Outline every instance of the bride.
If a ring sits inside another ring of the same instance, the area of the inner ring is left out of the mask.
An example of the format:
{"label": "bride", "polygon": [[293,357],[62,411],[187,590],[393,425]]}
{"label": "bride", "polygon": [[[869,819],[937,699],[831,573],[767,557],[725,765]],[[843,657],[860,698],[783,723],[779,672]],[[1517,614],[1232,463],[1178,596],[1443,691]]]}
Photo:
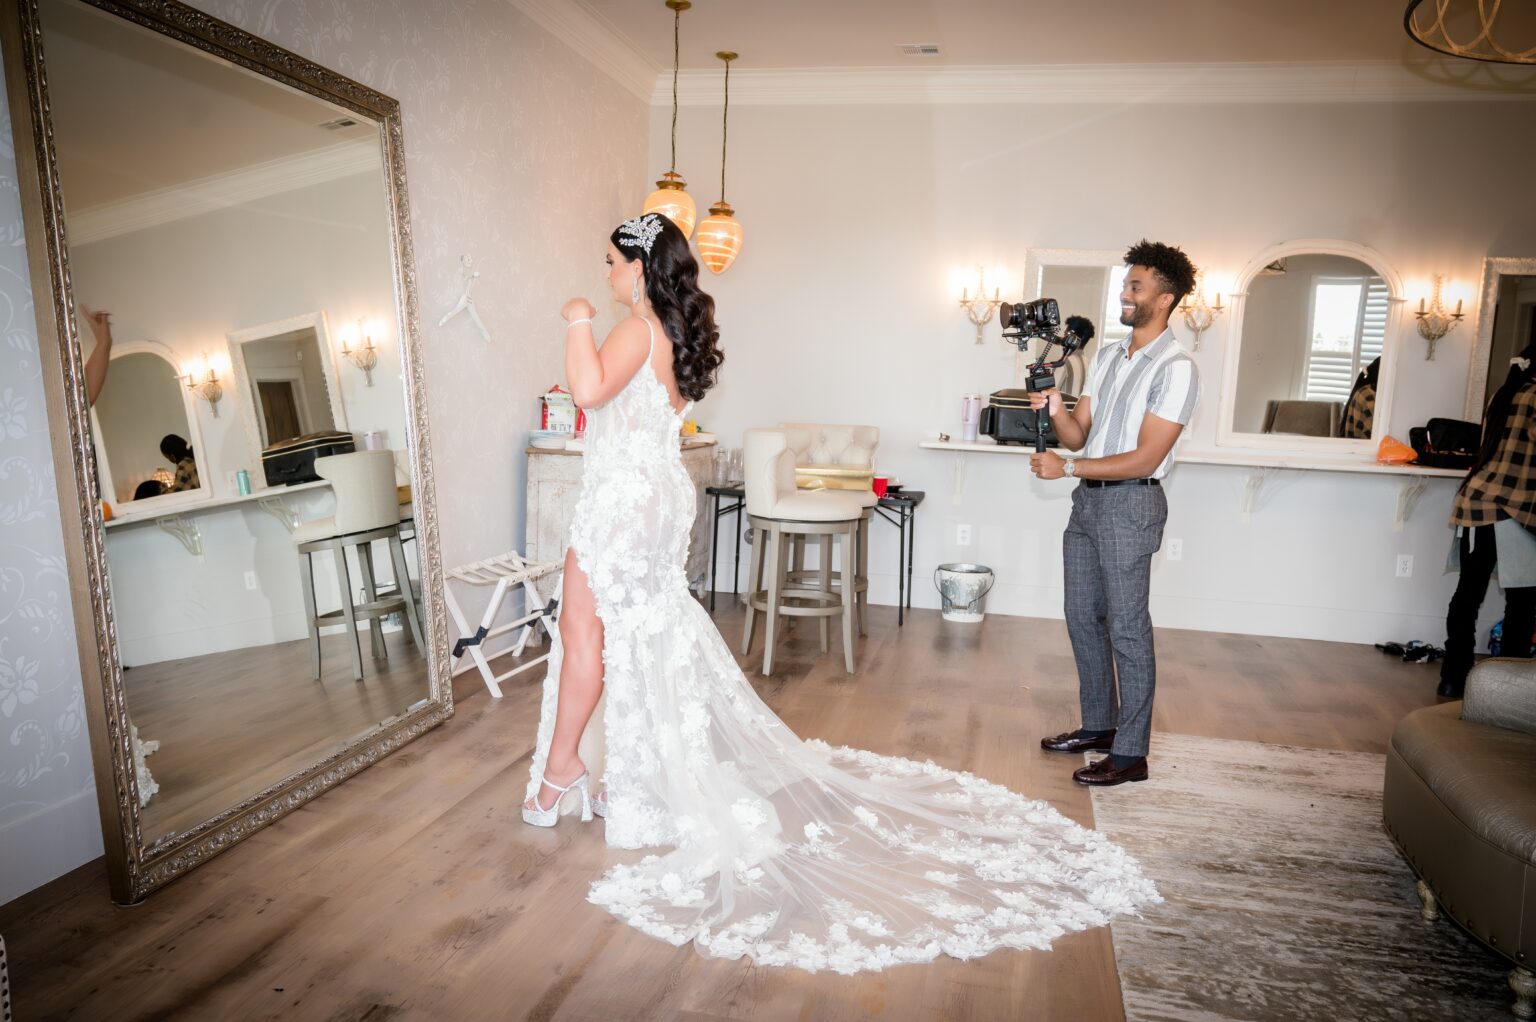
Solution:
{"label": "bride", "polygon": [[610,236],[608,282],[633,312],[597,348],[592,331],[593,306],[583,298],[566,302],[568,383],[579,404],[590,409],[583,482],[565,562],[563,608],[544,686],[541,717],[523,817],[535,826],[555,826],[564,802],[585,821],[601,815],[610,847],[672,849],[613,867],[591,886],[589,900],[650,935],[714,956],[851,973],[948,955],[967,960],[1001,947],[1048,948],[1053,939],[1159,900],[1153,885],[1123,850],[1050,808],[969,773],[797,737],[756,695],[709,616],[688,590],[684,566],[697,497],[680,459],[679,430],[690,405],[711,387],[721,361],[711,298],[698,289],[698,267],[680,230],[662,215],[650,214],[623,222]]}

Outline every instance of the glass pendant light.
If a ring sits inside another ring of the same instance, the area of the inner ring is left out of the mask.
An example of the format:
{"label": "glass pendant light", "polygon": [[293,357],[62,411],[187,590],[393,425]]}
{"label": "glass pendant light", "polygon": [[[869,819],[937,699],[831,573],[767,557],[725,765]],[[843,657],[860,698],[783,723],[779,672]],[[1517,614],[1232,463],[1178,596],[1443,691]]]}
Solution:
{"label": "glass pendant light", "polygon": [[671,168],[656,182],[658,187],[646,200],[643,213],[660,213],[673,221],[686,238],[690,236],[697,220],[697,209],[694,200],[686,191],[686,182],[676,171],[676,129],[678,105],[677,92],[679,49],[680,13],[691,8],[691,0],[666,0],[666,6],[674,11],[674,66],[671,147]]}
{"label": "glass pendant light", "polygon": [[729,63],[738,57],[737,52],[721,51],[715,55],[725,63],[725,91],[722,138],[721,199],[710,207],[710,216],[700,223],[697,244],[701,260],[710,271],[716,274],[723,273],[733,262],[739,253],[743,238],[743,226],[733,217],[734,209],[725,201],[726,131],[728,123],[729,81]]}

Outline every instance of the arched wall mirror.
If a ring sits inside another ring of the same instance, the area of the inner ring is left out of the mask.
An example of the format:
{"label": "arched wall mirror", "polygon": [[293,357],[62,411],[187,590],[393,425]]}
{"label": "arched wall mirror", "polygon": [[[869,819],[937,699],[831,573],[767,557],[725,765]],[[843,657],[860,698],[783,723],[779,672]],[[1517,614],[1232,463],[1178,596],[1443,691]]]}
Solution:
{"label": "arched wall mirror", "polygon": [[1243,271],[1232,299],[1230,340],[1225,360],[1218,428],[1218,444],[1332,454],[1369,453],[1389,422],[1403,291],[1396,273],[1379,254],[1362,245],[1332,240],[1309,239],[1285,243],[1260,253]]}
{"label": "arched wall mirror", "polygon": [[1478,332],[1473,349],[1464,414],[1466,421],[1481,422],[1488,403],[1504,381],[1511,360],[1536,344],[1536,259],[1501,257],[1491,257],[1484,261],[1477,322]]}
{"label": "arched wall mirror", "polygon": [[100,492],[115,508],[135,503],[136,510],[177,505],[206,499],[209,495],[197,463],[202,441],[194,399],[170,350],[152,341],[119,343],[112,349],[103,388],[91,409]]}
{"label": "arched wall mirror", "polygon": [[[23,200],[82,668],[112,897],[131,903],[361,770],[453,712],[398,102],[173,0],[0,0],[12,118]],[[339,360],[322,309],[344,322],[372,321],[369,373]],[[355,536],[334,533],[339,507],[387,485],[399,503]],[[111,353],[104,382],[86,368],[100,324],[75,313],[84,307],[113,313],[99,350]],[[196,491],[151,492],[167,476],[197,477]]]}
{"label": "arched wall mirror", "polygon": [[[1057,299],[1062,318],[1079,314],[1094,324],[1094,336],[1091,342],[1072,356],[1058,374],[1058,382],[1064,394],[1077,395],[1086,381],[1086,371],[1101,344],[1120,340],[1129,334],[1130,329],[1119,322],[1119,297],[1126,271],[1121,250],[1031,249],[1026,258],[1025,300],[1047,297]],[[1027,355],[1032,359],[1039,355],[1039,341],[1033,341]]]}

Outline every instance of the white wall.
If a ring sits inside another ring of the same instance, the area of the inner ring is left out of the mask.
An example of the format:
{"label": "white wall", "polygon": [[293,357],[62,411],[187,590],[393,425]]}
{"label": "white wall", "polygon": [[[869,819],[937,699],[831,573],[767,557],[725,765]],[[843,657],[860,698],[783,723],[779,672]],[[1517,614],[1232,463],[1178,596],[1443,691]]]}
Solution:
{"label": "white wall", "polygon": [[[573,293],[599,294],[607,234],[643,198],[647,170],[643,160],[648,121],[645,105],[503,0],[476,0],[432,7],[407,0],[342,0],[324,5],[297,5],[274,0],[207,0],[195,6],[397,98],[401,102],[443,555],[448,566],[522,546],[526,435],[534,420],[537,396],[562,377],[563,339],[556,314]],[[99,854],[77,669],[60,658],[74,656],[52,487],[30,306],[13,184],[1,239],[7,244],[3,275],[16,343],[0,347],[0,355],[27,368],[16,377],[6,365],[0,399],[14,379],[34,380],[23,399],[27,454],[0,484],[25,487],[11,499],[42,539],[0,542],[0,568],[40,580],[32,592],[50,592],[64,633],[46,637],[47,702],[31,705],[47,741],[18,748],[0,742],[0,820],[23,821],[3,831],[4,901]],[[494,340],[486,345],[462,319],[440,329],[435,320],[460,294],[459,256],[468,252],[482,272],[474,295]],[[16,658],[31,623],[0,610],[0,658]],[[23,792],[13,780],[34,760],[55,765],[47,784],[67,775],[56,791],[35,783]],[[31,821],[31,814],[74,797],[79,808],[67,826]],[[0,177],[15,181],[12,157],[0,154]]]}
{"label": "white wall", "polygon": [[[731,105],[729,198],[746,230],[743,253],[725,276],[712,279],[726,353],[721,386],[698,406],[700,423],[736,445],[744,428],[783,421],[860,421],[882,427],[881,467],[930,495],[919,513],[915,605],[936,605],[930,571],[943,560],[980,560],[998,570],[994,612],[1060,616],[1060,535],[1070,484],[1033,481],[1022,458],[978,454],[965,459],[962,487],[957,455],[916,448],[942,430],[958,435],[959,395],[1009,385],[1014,362],[1000,341],[981,349],[947,286],[955,269],[1002,264],[1021,277],[1028,248],[1121,248],[1144,236],[1180,244],[1221,283],[1267,246],[1298,237],[1332,237],[1366,243],[1394,263],[1415,300],[1441,272],[1471,298],[1485,255],[1536,255],[1536,206],[1529,201],[1527,168],[1536,163],[1536,139],[1507,132],[1511,106],[1458,104],[931,106]],[[1154,619],[1159,625],[1364,642],[1415,637],[1439,643],[1453,578],[1439,574],[1451,537],[1446,522],[1454,484],[1432,481],[1403,533],[1392,530],[1399,484],[1391,478],[1291,472],[1268,484],[1250,522],[1240,516],[1246,469],[1185,465],[1173,474],[1167,537],[1184,539],[1183,561],[1158,560],[1153,579]],[[1443,339],[1431,363],[1407,316],[1392,434],[1439,414],[1460,417],[1473,323]],[[678,166],[703,207],[713,200],[719,156],[719,108],[683,107],[678,122]],[[1222,318],[1196,354],[1206,393],[1184,446],[1212,448],[1226,334]],[[895,601],[894,529],[878,526],[872,551],[874,599]],[[650,166],[665,169],[670,110],[654,109]],[[1424,138],[1456,138],[1454,159],[1424,159]],[[1393,576],[1398,552],[1416,557],[1411,580]],[[975,545],[955,546],[955,525],[973,525]],[[1026,149],[1011,140],[1044,137],[1048,148]],[[1502,612],[1490,600],[1486,621]]]}

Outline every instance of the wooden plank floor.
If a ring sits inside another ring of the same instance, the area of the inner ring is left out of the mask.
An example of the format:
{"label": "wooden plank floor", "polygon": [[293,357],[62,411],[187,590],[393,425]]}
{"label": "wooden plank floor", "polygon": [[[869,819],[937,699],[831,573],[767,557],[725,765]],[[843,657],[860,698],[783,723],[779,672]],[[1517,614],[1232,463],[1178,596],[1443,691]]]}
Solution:
{"label": "wooden plank floor", "polygon": [[[0,909],[18,1020],[137,1018],[672,1020],[1032,1019],[1115,1020],[1123,1017],[1109,931],[1103,928],[1062,938],[1051,952],[1000,952],[968,964],[947,960],[851,978],[708,959],[648,938],[584,901],[588,885],[608,864],[637,854],[607,850],[598,827],[565,820],[552,831],[529,828],[518,817],[538,707],[536,682],[509,686],[504,700],[491,700],[472,673],[461,678],[458,714],[452,721],[131,909],[111,907],[99,865],[87,866]],[[1076,725],[1075,675],[1063,623],[991,616],[981,627],[945,624],[934,611],[918,611],[898,630],[893,608],[876,607],[856,677],[844,674],[838,649],[822,657],[812,627],[803,626],[780,647],[780,668],[771,679],[748,671],[760,693],[798,733],[969,770],[1050,802],[1075,820],[1092,823],[1088,792],[1069,781],[1075,761],[1039,751],[1038,737]],[[1162,630],[1156,726],[1159,730],[1330,748],[1382,751],[1397,718],[1434,700],[1435,667],[1403,664],[1366,646]],[[724,601],[716,618],[728,638],[739,642],[740,615]]]}

